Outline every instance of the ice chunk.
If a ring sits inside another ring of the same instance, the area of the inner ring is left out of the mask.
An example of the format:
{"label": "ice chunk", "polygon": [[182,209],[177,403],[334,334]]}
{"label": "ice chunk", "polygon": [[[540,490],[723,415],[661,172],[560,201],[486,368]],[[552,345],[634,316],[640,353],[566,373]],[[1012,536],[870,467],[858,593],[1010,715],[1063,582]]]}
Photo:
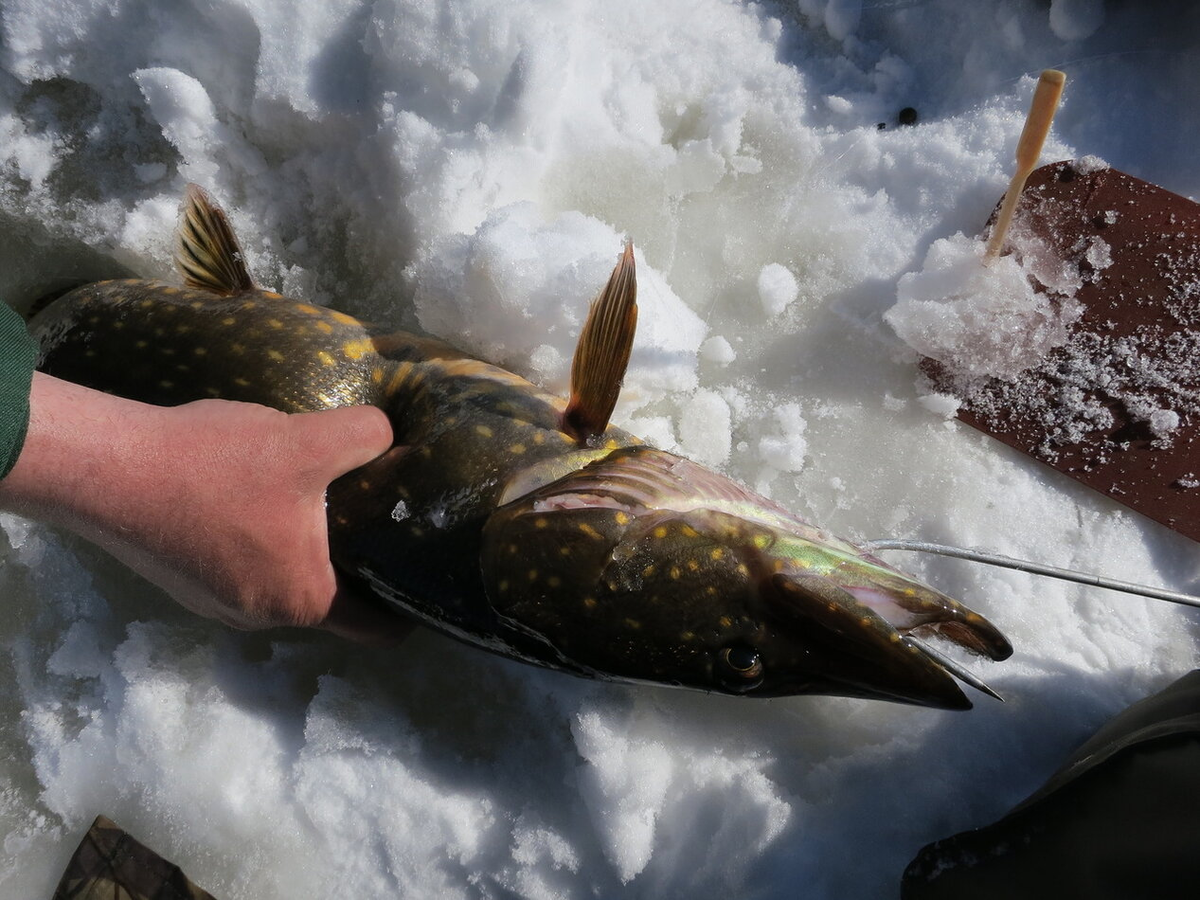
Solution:
{"label": "ice chunk", "polygon": [[1079,314],[1077,308],[1066,300],[1055,300],[1036,289],[1027,272],[1012,256],[1002,256],[989,266],[983,266],[983,244],[960,234],[933,242],[920,272],[903,275],[897,286],[897,303],[885,313],[885,319],[907,344],[924,355],[937,360],[959,375],[1011,378],[1040,361],[1048,351],[1066,342],[1068,324]]}
{"label": "ice chunk", "polygon": [[768,316],[776,316],[783,312],[798,296],[799,290],[796,278],[790,270],[778,263],[772,263],[762,267],[757,280],[757,290],[763,308]]}

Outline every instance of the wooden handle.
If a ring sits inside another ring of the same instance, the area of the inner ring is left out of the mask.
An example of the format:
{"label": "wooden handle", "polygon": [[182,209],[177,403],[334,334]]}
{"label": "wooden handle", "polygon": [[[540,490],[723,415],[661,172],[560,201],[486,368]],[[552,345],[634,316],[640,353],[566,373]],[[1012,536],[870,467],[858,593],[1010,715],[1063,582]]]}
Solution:
{"label": "wooden handle", "polygon": [[998,257],[1026,180],[1036,166],[1060,100],[1066,77],[1063,72],[1053,69],[1042,71],[1022,133],[1017,143],[1016,156],[1017,168],[1005,196],[984,255],[984,265],[989,264]]}

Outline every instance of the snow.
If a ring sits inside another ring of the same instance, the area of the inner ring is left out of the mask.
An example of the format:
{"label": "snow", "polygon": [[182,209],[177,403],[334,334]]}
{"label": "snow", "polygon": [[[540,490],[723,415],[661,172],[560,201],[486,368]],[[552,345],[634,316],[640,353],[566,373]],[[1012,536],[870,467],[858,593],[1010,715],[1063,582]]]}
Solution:
{"label": "snow", "polygon": [[897,286],[897,303],[883,315],[901,339],[921,354],[944,363],[953,374],[971,377],[992,376],[1009,380],[1044,359],[1049,351],[1066,343],[1069,325],[1080,313],[1079,305],[1070,303],[1080,283],[1066,284],[1064,292],[1053,298],[1043,291],[1035,290],[1030,269],[1036,267],[1027,257],[1023,266],[1012,256],[1003,256],[985,267],[982,241],[959,234],[935,241],[928,251],[921,271],[902,275]]}
{"label": "snow", "polygon": [[[170,276],[170,234],[184,181],[198,178],[226,207],[259,282],[366,317],[428,331],[562,391],[577,327],[628,237],[636,246],[641,320],[618,421],[660,444],[717,466],[836,532],[855,538],[906,537],[966,545],[1182,590],[1200,590],[1198,548],[955,422],[952,398],[921,396],[913,352],[882,318],[903,290],[913,303],[966,296],[948,280],[924,297],[915,289],[965,252],[1005,188],[1036,74],[1053,65],[1070,77],[1044,160],[1087,155],[1186,195],[1200,194],[1192,150],[1200,139],[1200,111],[1177,100],[1197,91],[1198,14],[1189,3],[1106,4],[1098,0],[923,2],[660,0],[296,2],[292,0],[0,0],[0,287],[18,305],[70,278],[108,277],[120,265],[148,277]],[[895,560],[990,617],[1017,647],[1004,664],[969,663],[1008,699],[960,714],[822,697],[753,702],[663,689],[596,684],[524,667],[422,632],[391,652],[351,648],[322,633],[241,634],[195,619],[81,541],[8,517],[0,537],[0,667],[9,686],[0,703],[0,896],[46,897],[85,826],[101,811],[165,854],[218,897],[777,897],[896,898],[902,868],[923,843],[992,820],[1036,787],[1102,721],[1195,665],[1195,615],[1166,606],[946,559]],[[941,309],[922,329],[942,340],[967,318]],[[1176,425],[1155,406],[1148,419],[1166,441]],[[916,126],[896,124],[904,107],[918,111]],[[1032,322],[1052,342],[1053,321]]]}

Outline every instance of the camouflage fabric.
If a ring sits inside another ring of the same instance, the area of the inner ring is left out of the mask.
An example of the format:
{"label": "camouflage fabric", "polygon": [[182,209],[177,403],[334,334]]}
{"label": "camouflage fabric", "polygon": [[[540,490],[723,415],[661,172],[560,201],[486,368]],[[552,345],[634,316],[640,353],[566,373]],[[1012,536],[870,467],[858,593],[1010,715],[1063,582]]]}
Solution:
{"label": "camouflage fabric", "polygon": [[211,895],[193,884],[177,866],[165,860],[136,840],[109,819],[98,816],[73,856],[51,900],[216,900]]}

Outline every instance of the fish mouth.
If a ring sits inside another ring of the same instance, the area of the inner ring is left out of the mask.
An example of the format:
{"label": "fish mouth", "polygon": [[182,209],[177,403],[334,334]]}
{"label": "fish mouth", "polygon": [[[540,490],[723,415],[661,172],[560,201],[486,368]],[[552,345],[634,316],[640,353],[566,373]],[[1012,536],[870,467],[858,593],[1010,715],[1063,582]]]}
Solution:
{"label": "fish mouth", "polygon": [[[938,637],[997,661],[1011,656],[1011,645],[990,622],[951,599],[914,582],[901,593],[888,592],[889,604],[873,604],[860,599],[864,589],[845,588],[824,577],[777,573],[771,576],[767,590],[775,601],[774,608],[804,650],[795,665],[796,681],[803,680],[805,692],[867,698],[945,709],[967,710],[973,705],[959,685],[958,679],[999,699],[998,695],[965,669],[924,642],[926,638]],[[768,691],[773,694],[797,693],[797,683],[779,683]]]}

